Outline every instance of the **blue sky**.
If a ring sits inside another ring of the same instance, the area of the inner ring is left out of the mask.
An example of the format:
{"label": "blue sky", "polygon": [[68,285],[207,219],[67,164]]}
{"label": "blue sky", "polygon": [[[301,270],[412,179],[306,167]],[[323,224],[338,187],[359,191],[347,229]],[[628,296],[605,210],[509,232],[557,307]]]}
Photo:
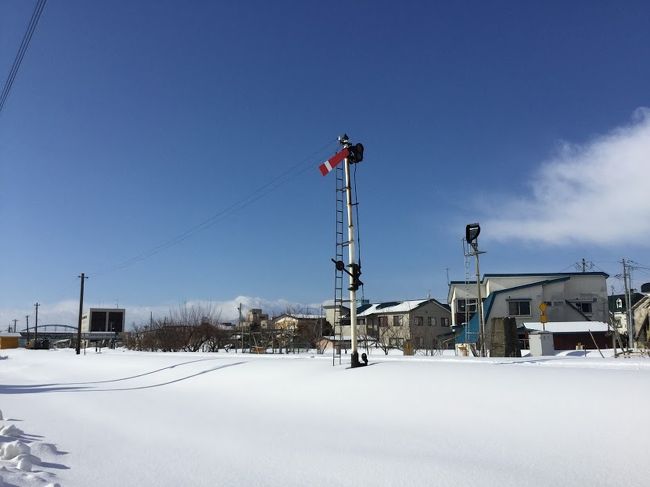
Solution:
{"label": "blue sky", "polygon": [[[567,272],[583,256],[611,275],[622,272],[618,262],[623,256],[648,267],[650,224],[646,177],[650,135],[650,35],[648,2],[393,2],[240,2],[121,1],[107,2],[49,1],[0,118],[0,325],[29,313],[38,299],[44,321],[74,321],[80,271],[89,274],[86,299],[88,303],[160,310],[188,301],[214,301],[231,317],[235,301],[266,305],[319,303],[333,295],[334,179],[321,177],[316,166],[337,150],[336,137],[344,132],[366,146],[365,160],[358,167],[363,269],[366,298],[380,300],[446,296],[446,268],[452,280],[464,278],[461,240],[466,222],[482,222],[483,272]],[[0,72],[5,80],[34,5],[15,0],[0,5]],[[120,264],[177,236],[235,204],[253,199],[249,205],[226,211],[204,230],[135,264],[119,269]],[[650,280],[649,270],[635,271],[635,286]],[[609,283],[620,290],[623,282],[613,279]]]}

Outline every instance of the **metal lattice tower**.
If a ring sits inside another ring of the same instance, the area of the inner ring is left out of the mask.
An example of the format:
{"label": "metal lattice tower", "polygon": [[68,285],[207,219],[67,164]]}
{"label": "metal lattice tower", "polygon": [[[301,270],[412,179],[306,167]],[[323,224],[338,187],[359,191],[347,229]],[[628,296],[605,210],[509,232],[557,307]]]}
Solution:
{"label": "metal lattice tower", "polygon": [[[335,260],[343,260],[345,246],[344,231],[345,191],[344,166],[340,165],[335,168],[336,190],[336,241]],[[341,351],[340,346],[342,342],[342,334],[341,313],[343,308],[344,298],[343,294],[344,272],[335,268],[334,310],[333,336],[335,341],[338,332],[338,360],[341,365]],[[333,366],[336,362],[337,347],[333,340]]]}

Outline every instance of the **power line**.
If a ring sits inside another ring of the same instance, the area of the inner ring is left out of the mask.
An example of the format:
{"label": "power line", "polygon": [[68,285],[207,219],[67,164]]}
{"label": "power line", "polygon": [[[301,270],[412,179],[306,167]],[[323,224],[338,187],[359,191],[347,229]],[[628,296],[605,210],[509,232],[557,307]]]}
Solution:
{"label": "power line", "polygon": [[1,94],[0,95],[0,113],[2,112],[4,105],[15,80],[17,74],[33,35],[47,0],[38,0],[36,4],[25,33],[24,35],[8,76],[6,80]]}
{"label": "power line", "polygon": [[[239,200],[214,213],[204,220],[171,238],[113,266],[90,274],[96,276],[127,268],[151,257],[186,240],[192,236],[210,227],[227,216],[248,206],[274,191],[292,179],[312,168],[314,158],[332,145],[333,141],[329,141],[324,145],[264,184],[260,186],[246,196]],[[297,169],[308,163],[310,164],[299,170]]]}

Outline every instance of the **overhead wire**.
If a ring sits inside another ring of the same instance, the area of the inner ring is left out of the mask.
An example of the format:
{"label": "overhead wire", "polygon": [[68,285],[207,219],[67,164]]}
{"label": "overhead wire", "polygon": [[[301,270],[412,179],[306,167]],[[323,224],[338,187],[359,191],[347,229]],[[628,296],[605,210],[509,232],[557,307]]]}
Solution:
{"label": "overhead wire", "polygon": [[[181,243],[196,234],[208,228],[229,215],[244,208],[266,196],[296,177],[311,169],[311,165],[307,166],[306,162],[313,163],[316,156],[324,151],[333,144],[333,140],[328,142],[313,152],[257,188],[241,199],[219,210],[197,224],[169,239],[119,263],[89,274],[95,277],[130,267],[151,257],[163,251]],[[305,165],[301,170],[297,169]]]}
{"label": "overhead wire", "polygon": [[42,12],[48,0],[38,0],[36,4],[33,12],[13,63],[0,95],[0,113],[1,113],[11,90],[17,74],[30,43],[41,16]]}

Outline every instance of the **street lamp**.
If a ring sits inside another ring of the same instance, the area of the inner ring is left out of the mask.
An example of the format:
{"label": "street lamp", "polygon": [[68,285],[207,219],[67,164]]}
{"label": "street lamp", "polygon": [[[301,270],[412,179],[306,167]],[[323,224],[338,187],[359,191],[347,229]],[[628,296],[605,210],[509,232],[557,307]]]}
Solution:
{"label": "street lamp", "polygon": [[481,358],[486,356],[485,335],[485,327],[481,294],[480,272],[479,263],[479,254],[485,253],[478,250],[478,239],[481,229],[479,223],[472,223],[467,225],[466,224],[465,238],[472,251],[467,255],[471,255],[475,257],[477,292],[477,311],[479,319],[479,325]]}

